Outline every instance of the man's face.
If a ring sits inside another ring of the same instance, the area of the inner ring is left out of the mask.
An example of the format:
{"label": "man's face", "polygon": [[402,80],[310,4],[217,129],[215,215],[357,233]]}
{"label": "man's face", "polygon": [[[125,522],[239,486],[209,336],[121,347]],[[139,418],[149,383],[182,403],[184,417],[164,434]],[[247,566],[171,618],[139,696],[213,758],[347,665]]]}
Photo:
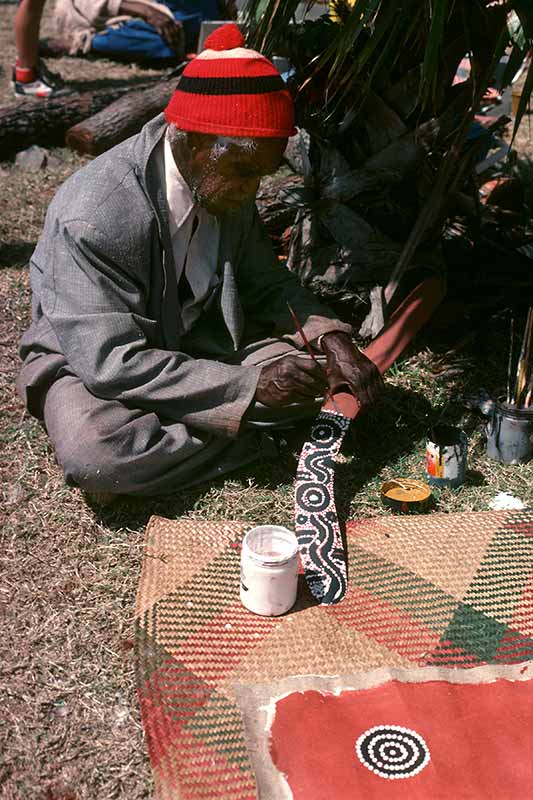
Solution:
{"label": "man's face", "polygon": [[287,143],[287,139],[269,139],[263,138],[245,139],[191,133],[173,143],[172,150],[179,170],[192,192],[197,202],[212,214],[216,216],[235,210],[253,199],[258,189],[261,178],[276,171],[279,166]]}

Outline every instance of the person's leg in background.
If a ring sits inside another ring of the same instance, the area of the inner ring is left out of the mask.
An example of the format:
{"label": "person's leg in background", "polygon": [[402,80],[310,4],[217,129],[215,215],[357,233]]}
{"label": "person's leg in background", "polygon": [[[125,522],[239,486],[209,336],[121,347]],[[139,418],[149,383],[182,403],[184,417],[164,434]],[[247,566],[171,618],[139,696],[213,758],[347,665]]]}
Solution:
{"label": "person's leg in background", "polygon": [[17,51],[17,60],[13,70],[12,85],[16,96],[32,96],[43,99],[49,97],[62,86],[61,78],[50,71],[39,58],[39,33],[41,18],[46,0],[20,0],[15,19],[15,39]]}

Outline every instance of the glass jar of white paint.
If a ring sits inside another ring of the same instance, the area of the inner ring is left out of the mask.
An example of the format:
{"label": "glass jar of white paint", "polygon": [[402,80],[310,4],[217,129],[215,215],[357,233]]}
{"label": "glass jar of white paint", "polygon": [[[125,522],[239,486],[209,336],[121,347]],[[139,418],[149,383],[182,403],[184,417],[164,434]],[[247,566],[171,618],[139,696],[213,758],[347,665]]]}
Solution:
{"label": "glass jar of white paint", "polygon": [[246,533],[242,545],[240,598],[245,607],[256,614],[267,616],[277,616],[286,612],[294,605],[297,593],[298,575],[298,545],[296,535],[284,527],[272,525],[264,525],[253,528]]}

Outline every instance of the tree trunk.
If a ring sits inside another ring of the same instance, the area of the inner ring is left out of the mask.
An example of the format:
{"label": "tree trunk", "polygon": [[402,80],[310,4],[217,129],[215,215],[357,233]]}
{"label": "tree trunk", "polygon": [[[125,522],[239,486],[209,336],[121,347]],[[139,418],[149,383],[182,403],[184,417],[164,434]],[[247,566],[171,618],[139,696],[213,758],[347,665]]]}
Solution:
{"label": "tree trunk", "polygon": [[33,144],[63,146],[65,133],[71,126],[96,113],[126,93],[131,91],[131,86],[119,86],[78,93],[72,93],[42,101],[25,100],[12,107],[0,108],[0,160],[6,159],[18,151],[25,149]]}
{"label": "tree trunk", "polygon": [[175,81],[164,80],[148,88],[128,93],[96,113],[67,130],[65,140],[68,146],[80,153],[95,155],[100,154],[139,131],[143,125],[163,110],[170,99],[175,87]]}

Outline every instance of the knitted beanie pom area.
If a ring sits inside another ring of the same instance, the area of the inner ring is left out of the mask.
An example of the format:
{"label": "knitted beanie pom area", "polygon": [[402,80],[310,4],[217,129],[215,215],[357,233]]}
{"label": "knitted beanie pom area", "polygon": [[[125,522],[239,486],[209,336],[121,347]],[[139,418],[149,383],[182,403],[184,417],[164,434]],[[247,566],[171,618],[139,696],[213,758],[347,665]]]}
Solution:
{"label": "knitted beanie pom area", "polygon": [[204,49],[185,67],[174,93],[165,110],[166,120],[184,130],[232,136],[251,137],[285,138],[295,133],[293,103],[283,79],[272,63],[258,52],[244,47],[244,38],[235,23],[225,23],[218,28],[206,39]]}
{"label": "knitted beanie pom area", "polygon": [[236,48],[243,47],[245,42],[243,35],[237,26],[233,23],[228,23],[221,26],[211,33],[206,39],[204,43],[204,50],[208,49],[218,51],[230,50]]}

